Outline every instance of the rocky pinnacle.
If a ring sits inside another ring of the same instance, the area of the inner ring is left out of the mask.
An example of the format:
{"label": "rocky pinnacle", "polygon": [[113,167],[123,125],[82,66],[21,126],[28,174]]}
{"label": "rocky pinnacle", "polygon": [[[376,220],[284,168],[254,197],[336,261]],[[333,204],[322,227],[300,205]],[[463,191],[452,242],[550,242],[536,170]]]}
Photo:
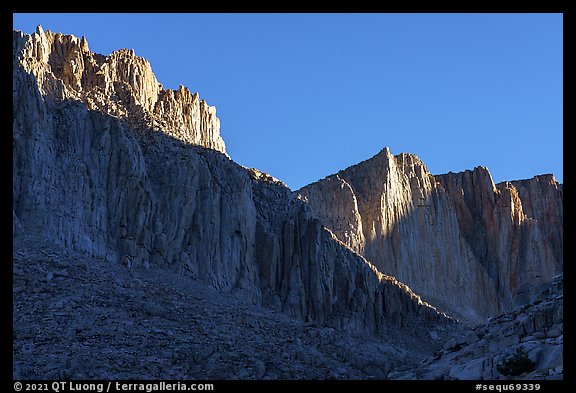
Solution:
{"label": "rocky pinnacle", "polygon": [[562,199],[562,186],[550,175],[537,176],[532,179],[495,184],[487,168],[481,167],[458,173],[432,175],[423,163],[413,154],[392,155],[387,148],[371,158],[303,188],[297,192],[310,204],[313,213],[330,228],[340,240],[375,264],[380,271],[394,276],[406,283],[432,303],[464,319],[480,321],[487,317],[533,300],[540,287],[562,271],[563,218]]}
{"label": "rocky pinnacle", "polygon": [[188,143],[198,145],[225,152],[225,145],[220,135],[220,123],[214,106],[210,106],[195,93],[182,86],[177,90],[164,89],[155,76],[148,61],[135,55],[133,50],[124,49],[118,50],[107,56],[90,52],[87,39],[46,31],[39,25],[36,32],[30,35],[14,30],[13,39],[14,62],[35,77],[40,91],[45,97],[60,100],[80,100],[89,109],[97,110],[121,118],[130,118],[131,124],[138,124],[161,130],[178,139]]}

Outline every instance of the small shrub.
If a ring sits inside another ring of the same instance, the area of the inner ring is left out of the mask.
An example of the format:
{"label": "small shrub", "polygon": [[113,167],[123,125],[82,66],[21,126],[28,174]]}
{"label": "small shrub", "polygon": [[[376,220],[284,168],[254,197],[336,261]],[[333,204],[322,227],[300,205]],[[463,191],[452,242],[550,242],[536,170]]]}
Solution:
{"label": "small shrub", "polygon": [[511,376],[517,376],[530,371],[534,370],[536,364],[532,361],[526,352],[523,348],[518,347],[513,355],[505,356],[503,360],[497,365],[497,369],[502,375]]}

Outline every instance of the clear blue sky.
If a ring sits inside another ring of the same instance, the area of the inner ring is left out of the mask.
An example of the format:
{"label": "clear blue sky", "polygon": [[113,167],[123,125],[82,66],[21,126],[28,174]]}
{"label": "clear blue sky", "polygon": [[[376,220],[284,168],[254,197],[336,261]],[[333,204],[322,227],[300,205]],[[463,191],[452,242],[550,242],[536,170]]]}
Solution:
{"label": "clear blue sky", "polygon": [[238,163],[268,172],[295,189],[370,157],[387,145],[393,154],[404,152],[417,154],[434,174],[462,171],[480,165],[489,167],[495,181],[521,179],[544,173],[554,173],[559,181],[563,182],[563,89],[563,14],[15,14],[13,27],[31,34],[39,23],[47,30],[86,37],[92,51],[106,55],[125,47],[148,59],[159,81],[168,89],[185,85],[216,107],[228,153]]}

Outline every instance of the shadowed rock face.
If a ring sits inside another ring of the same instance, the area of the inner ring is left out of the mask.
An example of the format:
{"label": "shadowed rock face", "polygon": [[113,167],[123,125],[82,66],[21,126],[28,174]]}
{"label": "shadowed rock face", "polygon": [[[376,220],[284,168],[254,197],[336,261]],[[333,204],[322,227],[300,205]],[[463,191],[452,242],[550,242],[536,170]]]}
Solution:
{"label": "shadowed rock face", "polygon": [[389,329],[384,336],[358,334],[305,322],[247,301],[228,292],[217,290],[206,284],[164,269],[126,269],[120,265],[55,245],[36,236],[18,236],[13,249],[13,379],[177,379],[181,380],[262,379],[387,379],[391,372],[417,366],[451,339],[457,325],[435,325],[436,339],[432,340],[425,329],[416,332],[412,329]]}
{"label": "shadowed rock face", "polygon": [[451,196],[452,205],[456,213],[462,237],[470,246],[483,268],[489,275],[493,290],[497,294],[503,310],[509,310],[513,305],[529,303],[540,291],[539,286],[551,281],[554,276],[562,272],[563,255],[562,250],[563,203],[562,188],[551,175],[537,176],[528,180],[505,182],[494,185],[487,169],[477,168],[473,171],[436,176]]}
{"label": "shadowed rock face", "polygon": [[391,155],[387,148],[374,157],[307,186],[297,192],[308,201],[313,211],[335,234],[344,243],[373,262],[380,271],[397,277],[430,301],[463,318],[479,321],[487,316],[509,309],[516,304],[530,301],[538,291],[538,286],[549,281],[562,270],[562,188],[550,174],[527,180],[494,184],[487,168],[478,167],[471,171],[433,176],[416,156],[409,154]]}
{"label": "shadowed rock face", "polygon": [[[557,262],[554,270],[561,270],[563,259],[563,186],[556,181],[552,174],[538,175],[531,179],[514,181],[509,182],[518,192],[526,218],[531,218],[540,224],[538,226],[543,239],[543,243],[546,247],[546,253],[551,255],[546,257]],[[503,184],[498,184],[499,188]]]}
{"label": "shadowed rock face", "polygon": [[204,281],[219,289],[236,292],[253,301],[274,307],[296,318],[345,329],[384,333],[388,327],[405,327],[406,331],[424,329],[431,324],[448,320],[401,283],[381,273],[361,256],[348,249],[309,212],[309,207],[280,182],[255,170],[248,170],[233,162],[224,154],[214,111],[182,88],[177,92],[165,91],[159,86],[146,61],[123,49],[107,57],[89,53],[86,40],[39,30],[31,36],[14,31],[13,118],[13,205],[15,234],[34,233],[67,248],[128,266],[167,269]]}
{"label": "shadowed rock face", "polygon": [[[389,375],[389,378],[416,379],[445,379],[478,380],[513,379],[526,380],[563,379],[563,276],[559,275],[546,285],[542,286],[542,292],[535,297],[535,302],[518,307],[506,313],[490,318],[484,323],[456,335],[446,343],[444,349],[436,352],[434,358],[426,361],[409,371],[395,375]],[[522,349],[534,364],[534,370],[527,369],[519,375],[511,376],[502,365],[506,358],[513,358],[517,349]]]}

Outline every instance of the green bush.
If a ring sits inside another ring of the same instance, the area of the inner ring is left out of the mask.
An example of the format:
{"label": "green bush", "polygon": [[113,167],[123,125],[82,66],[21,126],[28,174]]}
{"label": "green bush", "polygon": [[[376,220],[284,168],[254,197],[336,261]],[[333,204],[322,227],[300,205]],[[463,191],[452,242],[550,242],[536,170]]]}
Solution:
{"label": "green bush", "polygon": [[497,369],[502,375],[511,376],[517,376],[523,373],[528,372],[534,370],[536,364],[532,361],[526,352],[523,348],[518,347],[513,355],[505,356],[503,360],[497,365]]}

